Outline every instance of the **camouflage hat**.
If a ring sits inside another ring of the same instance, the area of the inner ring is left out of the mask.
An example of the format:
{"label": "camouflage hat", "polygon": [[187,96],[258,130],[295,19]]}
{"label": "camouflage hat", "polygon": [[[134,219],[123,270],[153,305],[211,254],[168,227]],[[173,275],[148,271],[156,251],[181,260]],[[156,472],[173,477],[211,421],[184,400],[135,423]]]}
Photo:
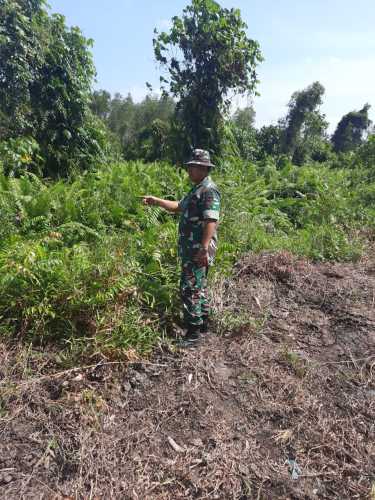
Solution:
{"label": "camouflage hat", "polygon": [[191,165],[199,165],[209,167],[211,168],[216,166],[215,165],[211,163],[210,156],[209,152],[205,150],[199,149],[194,149],[192,153],[191,157],[189,161],[184,164],[188,166]]}

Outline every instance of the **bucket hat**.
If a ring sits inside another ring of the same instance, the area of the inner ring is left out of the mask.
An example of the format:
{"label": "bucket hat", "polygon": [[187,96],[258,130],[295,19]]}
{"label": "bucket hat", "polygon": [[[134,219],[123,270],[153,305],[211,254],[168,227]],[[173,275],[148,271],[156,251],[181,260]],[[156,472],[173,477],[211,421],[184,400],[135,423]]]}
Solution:
{"label": "bucket hat", "polygon": [[191,157],[189,161],[185,163],[186,166],[193,165],[199,165],[208,167],[212,168],[216,166],[212,162],[211,164],[210,156],[209,152],[207,150],[199,149],[193,149]]}

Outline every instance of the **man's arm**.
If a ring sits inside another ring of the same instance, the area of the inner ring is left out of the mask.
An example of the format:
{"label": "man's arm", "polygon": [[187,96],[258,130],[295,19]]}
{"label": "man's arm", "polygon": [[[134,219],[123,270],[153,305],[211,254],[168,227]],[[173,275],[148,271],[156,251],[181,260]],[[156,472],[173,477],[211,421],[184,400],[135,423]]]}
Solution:
{"label": "man's arm", "polygon": [[196,264],[202,267],[208,267],[209,254],[208,251],[211,240],[215,233],[218,223],[220,207],[220,195],[218,191],[214,189],[204,192],[202,199],[202,204],[204,223],[202,238],[200,243],[201,247],[196,256],[195,260]]}
{"label": "man's arm", "polygon": [[152,206],[158,206],[168,211],[173,213],[177,213],[181,211],[179,204],[177,201],[168,200],[159,198],[152,196],[146,196],[142,198],[145,205]]}
{"label": "man's arm", "polygon": [[197,253],[194,260],[197,265],[201,267],[208,267],[208,259],[209,257],[208,250],[210,242],[215,232],[217,225],[217,221],[213,219],[207,219],[204,226],[201,244],[201,249]]}
{"label": "man's arm", "polygon": [[204,226],[202,239],[201,243],[203,248],[206,250],[208,250],[210,242],[215,232],[217,225],[217,221],[213,219],[207,219]]}

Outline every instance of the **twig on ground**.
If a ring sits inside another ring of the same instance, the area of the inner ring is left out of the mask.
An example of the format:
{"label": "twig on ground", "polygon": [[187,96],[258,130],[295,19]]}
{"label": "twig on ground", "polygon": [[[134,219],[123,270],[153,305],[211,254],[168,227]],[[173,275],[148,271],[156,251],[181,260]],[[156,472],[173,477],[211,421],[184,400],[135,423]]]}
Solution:
{"label": "twig on ground", "polygon": [[[65,375],[79,371],[85,371],[90,369],[94,369],[100,367],[114,365],[130,365],[135,363],[123,361],[117,361],[113,362],[106,362],[104,363],[100,362],[94,365],[90,365],[81,367],[77,367],[55,373],[43,375],[43,376],[27,380],[16,384],[16,387],[31,385],[46,379],[52,379],[61,377]],[[165,367],[168,365],[164,364],[151,363],[143,361],[137,361],[136,364],[141,364],[151,366]],[[0,382],[0,386],[6,385],[9,382],[5,381]]]}
{"label": "twig on ground", "polygon": [[356,363],[362,361],[368,361],[372,359],[374,359],[375,361],[375,355],[371,355],[367,357],[354,359],[354,358],[349,359],[341,361],[332,362],[314,363],[316,367],[317,366],[333,365],[340,364],[346,364],[350,363],[355,365],[357,369]]}
{"label": "twig on ground", "polygon": [[175,442],[177,441],[173,441],[175,440],[169,436],[168,435],[167,439],[170,445],[174,450],[175,451],[179,453],[183,453],[186,451],[185,448],[182,447]]}

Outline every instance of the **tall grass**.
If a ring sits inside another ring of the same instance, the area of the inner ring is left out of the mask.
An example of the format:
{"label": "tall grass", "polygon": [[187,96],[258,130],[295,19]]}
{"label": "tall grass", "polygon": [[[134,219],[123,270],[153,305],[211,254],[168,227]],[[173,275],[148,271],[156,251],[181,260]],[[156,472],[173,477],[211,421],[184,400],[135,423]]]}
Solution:
{"label": "tall grass", "polygon": [[[30,173],[19,179],[0,176],[0,335],[12,338],[25,337],[37,342],[52,340],[78,346],[89,355],[99,351],[109,356],[117,356],[129,349],[148,350],[159,337],[162,331],[178,320],[178,284],[179,272],[176,248],[177,218],[156,208],[143,207],[140,197],[146,193],[178,200],[190,188],[185,173],[168,164],[146,165],[136,162],[112,165],[74,178],[67,182],[47,183]],[[271,161],[258,165],[232,161],[221,165],[214,177],[222,192],[223,202],[219,250],[215,272],[228,272],[239,254],[250,251],[287,249],[314,259],[353,260],[361,256],[363,240],[360,235],[361,228],[373,225],[375,188],[359,171],[332,169],[319,165],[296,167],[287,164],[279,171]]]}

